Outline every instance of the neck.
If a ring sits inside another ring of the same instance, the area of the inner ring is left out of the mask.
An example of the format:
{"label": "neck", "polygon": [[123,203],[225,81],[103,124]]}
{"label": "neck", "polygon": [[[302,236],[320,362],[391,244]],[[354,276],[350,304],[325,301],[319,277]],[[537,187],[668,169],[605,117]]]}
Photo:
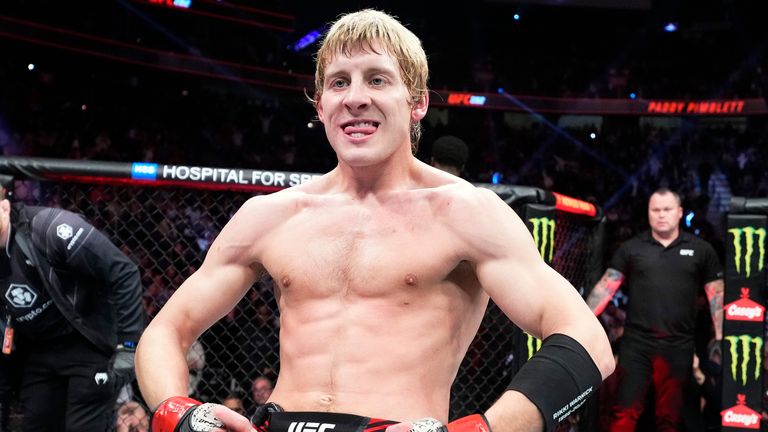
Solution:
{"label": "neck", "polygon": [[400,189],[407,187],[411,183],[418,165],[422,163],[409,153],[404,157],[397,156],[393,158],[376,165],[363,166],[357,167],[340,162],[334,170],[339,179],[338,183],[342,190],[356,196],[361,196]]}
{"label": "neck", "polygon": [[664,246],[668,246],[670,244],[678,237],[679,233],[679,228],[674,229],[667,232],[659,232],[651,229],[652,237]]}

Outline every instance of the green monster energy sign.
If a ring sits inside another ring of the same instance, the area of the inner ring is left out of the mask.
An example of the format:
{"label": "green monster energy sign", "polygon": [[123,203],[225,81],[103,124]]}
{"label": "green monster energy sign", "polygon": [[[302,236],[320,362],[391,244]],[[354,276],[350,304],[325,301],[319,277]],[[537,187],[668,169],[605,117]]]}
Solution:
{"label": "green monster energy sign", "polygon": [[763,341],[762,337],[746,335],[734,335],[732,336],[725,336],[724,339],[729,342],[730,362],[730,367],[732,378],[737,383],[741,377],[741,384],[746,386],[749,374],[749,366],[753,353],[755,357],[754,372],[754,380],[759,380],[761,369]]}
{"label": "green monster energy sign", "polygon": [[527,353],[527,359],[529,359],[537,352],[541,349],[542,343],[541,339],[539,339],[525,332],[526,339]]}
{"label": "green monster energy sign", "polygon": [[536,218],[530,218],[529,221],[532,225],[532,233],[534,241],[542,257],[546,262],[551,263],[553,257],[556,222],[554,219],[547,217],[538,217]]}
{"label": "green monster energy sign", "polygon": [[[747,278],[751,277],[752,265],[752,258],[755,252],[755,246],[757,246],[758,259],[757,270],[762,271],[764,266],[765,256],[766,228],[756,228],[747,226],[738,228],[731,228],[727,231],[733,235],[734,256],[734,260],[737,273],[742,274],[742,259],[744,264],[744,271]],[[742,248],[742,238],[744,243]]]}

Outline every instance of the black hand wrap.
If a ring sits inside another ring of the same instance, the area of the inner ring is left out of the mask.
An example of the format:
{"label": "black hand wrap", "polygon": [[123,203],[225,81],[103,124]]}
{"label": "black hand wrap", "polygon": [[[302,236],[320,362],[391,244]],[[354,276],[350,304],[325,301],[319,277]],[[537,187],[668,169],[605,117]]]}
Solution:
{"label": "black hand wrap", "polygon": [[252,425],[258,430],[262,432],[267,432],[268,430],[270,418],[272,413],[280,412],[284,412],[283,408],[279,405],[273,402],[269,402],[265,404],[257,407],[250,419]]}
{"label": "black hand wrap", "polygon": [[536,405],[543,417],[546,431],[551,431],[562,421],[580,407],[599,386],[602,381],[601,373],[590,356],[581,344],[572,338],[562,334],[553,334],[543,341],[541,349],[525,363],[512,380],[507,389],[520,392]]}

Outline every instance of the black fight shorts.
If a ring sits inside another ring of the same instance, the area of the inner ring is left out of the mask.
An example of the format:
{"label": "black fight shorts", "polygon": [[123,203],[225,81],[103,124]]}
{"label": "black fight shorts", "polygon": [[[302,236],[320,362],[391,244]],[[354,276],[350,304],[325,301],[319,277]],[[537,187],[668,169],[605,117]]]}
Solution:
{"label": "black fight shorts", "polygon": [[269,432],[383,432],[389,426],[399,422],[347,414],[320,412],[277,412],[271,414],[268,426]]}

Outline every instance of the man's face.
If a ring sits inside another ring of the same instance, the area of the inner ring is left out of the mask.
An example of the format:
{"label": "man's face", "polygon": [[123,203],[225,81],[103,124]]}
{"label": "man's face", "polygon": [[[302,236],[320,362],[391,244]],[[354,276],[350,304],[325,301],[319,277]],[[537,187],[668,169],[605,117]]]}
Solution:
{"label": "man's face", "polygon": [[323,122],[327,136],[340,161],[355,167],[369,166],[383,162],[397,152],[410,151],[410,124],[423,118],[426,113],[428,97],[414,105],[410,103],[410,96],[403,82],[397,61],[380,47],[376,46],[377,54],[370,50],[354,49],[349,57],[338,53],[326,67],[322,94],[317,104],[318,118]]}
{"label": "man's face", "polygon": [[653,232],[660,234],[668,234],[678,229],[680,221],[682,217],[682,208],[678,203],[676,197],[671,193],[665,193],[663,194],[653,194],[649,201],[648,211],[649,223]]}
{"label": "man's face", "polygon": [[260,379],[255,381],[252,388],[253,398],[256,403],[260,405],[265,404],[268,400],[270,396],[273,389],[271,383],[264,379]]}
{"label": "man's face", "polygon": [[226,407],[244,416],[245,412],[242,401],[238,398],[227,398],[221,403]]}

